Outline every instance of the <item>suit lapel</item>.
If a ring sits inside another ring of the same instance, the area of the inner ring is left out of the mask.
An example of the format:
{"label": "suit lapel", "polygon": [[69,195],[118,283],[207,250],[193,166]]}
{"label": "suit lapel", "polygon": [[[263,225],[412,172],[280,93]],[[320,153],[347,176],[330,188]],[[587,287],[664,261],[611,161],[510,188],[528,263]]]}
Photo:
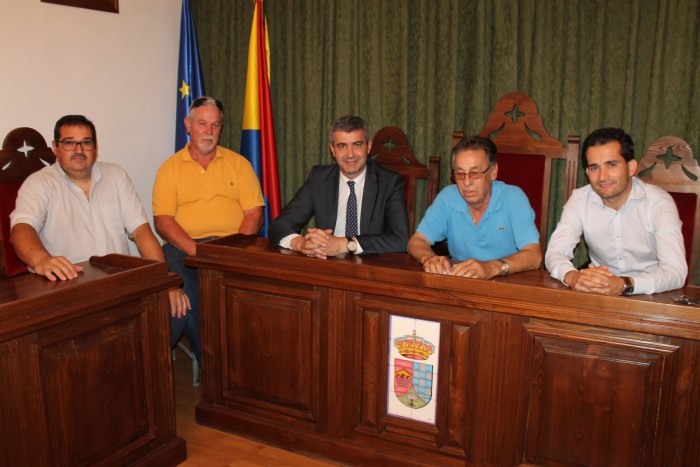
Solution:
{"label": "suit lapel", "polygon": [[361,215],[360,224],[360,234],[368,232],[370,225],[370,220],[373,215],[373,209],[376,204],[376,200],[378,193],[379,184],[378,183],[378,176],[372,161],[367,161],[367,170],[363,194]]}
{"label": "suit lapel", "polygon": [[334,229],[337,221],[337,214],[339,202],[339,168],[336,164],[326,182],[332,185],[321,191],[321,193],[330,193],[333,195],[324,204],[326,210],[324,218],[329,220],[329,224],[326,228]]}

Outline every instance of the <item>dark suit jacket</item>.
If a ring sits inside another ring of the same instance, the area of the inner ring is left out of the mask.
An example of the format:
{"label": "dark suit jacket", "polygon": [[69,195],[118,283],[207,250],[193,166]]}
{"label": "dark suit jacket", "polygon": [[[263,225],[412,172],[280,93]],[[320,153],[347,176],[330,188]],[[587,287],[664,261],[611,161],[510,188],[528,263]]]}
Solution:
{"label": "dark suit jacket", "polygon": [[[361,208],[360,229],[361,234],[355,237],[363,249],[363,254],[370,254],[388,252],[405,252],[409,236],[408,218],[405,202],[405,182],[403,177],[379,166],[371,158],[367,163],[367,170]],[[314,166],[304,184],[275,220],[270,224],[268,233],[273,245],[278,245],[281,240],[288,235],[299,232],[314,215],[317,228],[334,230],[337,218],[339,177],[340,173],[339,167],[334,164]]]}

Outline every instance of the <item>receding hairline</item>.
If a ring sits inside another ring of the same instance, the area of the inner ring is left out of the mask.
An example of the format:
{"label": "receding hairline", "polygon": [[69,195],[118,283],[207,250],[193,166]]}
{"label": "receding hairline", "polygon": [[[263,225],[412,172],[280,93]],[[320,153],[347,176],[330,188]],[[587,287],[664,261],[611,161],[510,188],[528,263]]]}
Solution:
{"label": "receding hairline", "polygon": [[199,109],[202,109],[206,107],[212,107],[219,112],[220,120],[223,121],[224,119],[224,114],[222,110],[215,104],[206,103],[190,110],[186,118],[187,118],[191,121],[194,117],[193,113]]}

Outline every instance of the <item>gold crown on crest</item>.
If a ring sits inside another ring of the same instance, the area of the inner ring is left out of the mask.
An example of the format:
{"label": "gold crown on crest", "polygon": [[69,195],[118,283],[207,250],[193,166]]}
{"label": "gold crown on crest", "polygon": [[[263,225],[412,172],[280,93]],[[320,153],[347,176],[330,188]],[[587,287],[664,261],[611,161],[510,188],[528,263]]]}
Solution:
{"label": "gold crown on crest", "polygon": [[415,360],[427,360],[435,351],[435,346],[430,342],[421,337],[416,335],[415,329],[411,335],[406,335],[395,338],[393,342],[394,345],[400,354],[404,357]]}

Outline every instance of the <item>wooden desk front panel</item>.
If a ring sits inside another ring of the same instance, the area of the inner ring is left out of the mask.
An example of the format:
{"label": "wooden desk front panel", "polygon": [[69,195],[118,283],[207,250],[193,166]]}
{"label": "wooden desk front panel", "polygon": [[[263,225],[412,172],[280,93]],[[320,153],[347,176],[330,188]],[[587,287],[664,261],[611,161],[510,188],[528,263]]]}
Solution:
{"label": "wooden desk front panel", "polygon": [[220,332],[214,352],[222,357],[217,363],[225,370],[219,382],[221,386],[217,402],[232,409],[239,410],[309,430],[321,429],[319,425],[324,423],[319,408],[321,404],[320,395],[327,392],[319,386],[319,374],[323,352],[320,331],[324,317],[320,310],[327,308],[328,298],[308,287],[281,287],[273,284],[252,282],[241,277],[225,277],[218,282],[223,303],[213,317]]}
{"label": "wooden desk front panel", "polygon": [[[362,270],[353,278],[330,277],[322,264],[317,272],[301,269],[290,272],[271,266],[257,268],[243,258],[241,267],[211,259],[211,269],[201,269],[203,301],[203,332],[205,368],[215,368],[205,374],[204,400],[196,410],[201,423],[259,436],[294,449],[308,450],[356,464],[400,462],[407,465],[435,464],[572,466],[577,465],[696,465],[700,457],[698,364],[700,353],[699,341],[676,336],[696,333],[700,327],[687,326],[668,335],[638,332],[639,323],[631,319],[628,328],[599,326],[595,310],[588,317],[572,310],[570,323],[560,319],[569,305],[534,301],[484,294],[503,286],[461,279],[462,291],[415,288],[415,284],[381,283],[371,273],[388,271]],[[387,414],[390,316],[402,316],[440,323],[440,354],[435,423],[425,423]],[[603,305],[630,304],[623,298]]]}
{"label": "wooden desk front panel", "polygon": [[[36,286],[36,300],[25,298],[2,305],[6,316],[26,305],[36,316],[36,322],[28,315],[26,333],[20,328],[7,339],[0,334],[0,372],[3,376],[0,388],[0,465],[25,466],[58,465],[147,465],[157,461],[160,465],[175,465],[185,458],[185,442],[176,437],[171,365],[166,313],[168,302],[167,286],[178,281],[168,278],[164,268],[159,279],[139,283],[134,276],[132,286],[123,288],[124,296],[120,299],[109,278],[96,281],[77,279],[78,283],[51,285],[42,278],[29,276],[16,279],[22,290]],[[54,312],[59,319],[41,322],[42,310],[47,316]],[[57,291],[46,295],[40,291],[52,288]],[[155,287],[150,292],[144,287]]]}
{"label": "wooden desk front panel", "polygon": [[[363,436],[438,452],[468,460],[497,465],[513,465],[522,462],[538,465],[650,465],[657,448],[657,462],[661,458],[656,434],[666,432],[672,381],[683,374],[670,375],[681,345],[680,341],[633,333],[598,329],[542,320],[530,320],[516,315],[496,314],[476,309],[460,309],[436,305],[419,307],[397,304],[393,298],[371,299],[362,298],[354,303],[362,315],[362,339],[358,340],[354,355],[363,355],[358,361],[361,388],[358,400],[362,408],[360,420],[353,427],[358,440]],[[388,324],[390,314],[441,321],[441,368],[437,399],[440,405],[435,426],[387,415],[387,356]],[[697,354],[697,344],[684,342],[684,353]],[[672,420],[690,422],[679,406]],[[697,386],[683,397],[697,399]],[[665,457],[677,454],[670,450]],[[681,432],[669,435],[686,436]]]}
{"label": "wooden desk front panel", "polygon": [[665,432],[666,414],[671,388],[671,379],[668,374],[673,365],[679,346],[650,337],[619,332],[605,333],[576,326],[552,326],[548,323],[528,325],[530,369],[529,367],[525,461],[541,465],[650,465],[654,459],[656,434]]}

